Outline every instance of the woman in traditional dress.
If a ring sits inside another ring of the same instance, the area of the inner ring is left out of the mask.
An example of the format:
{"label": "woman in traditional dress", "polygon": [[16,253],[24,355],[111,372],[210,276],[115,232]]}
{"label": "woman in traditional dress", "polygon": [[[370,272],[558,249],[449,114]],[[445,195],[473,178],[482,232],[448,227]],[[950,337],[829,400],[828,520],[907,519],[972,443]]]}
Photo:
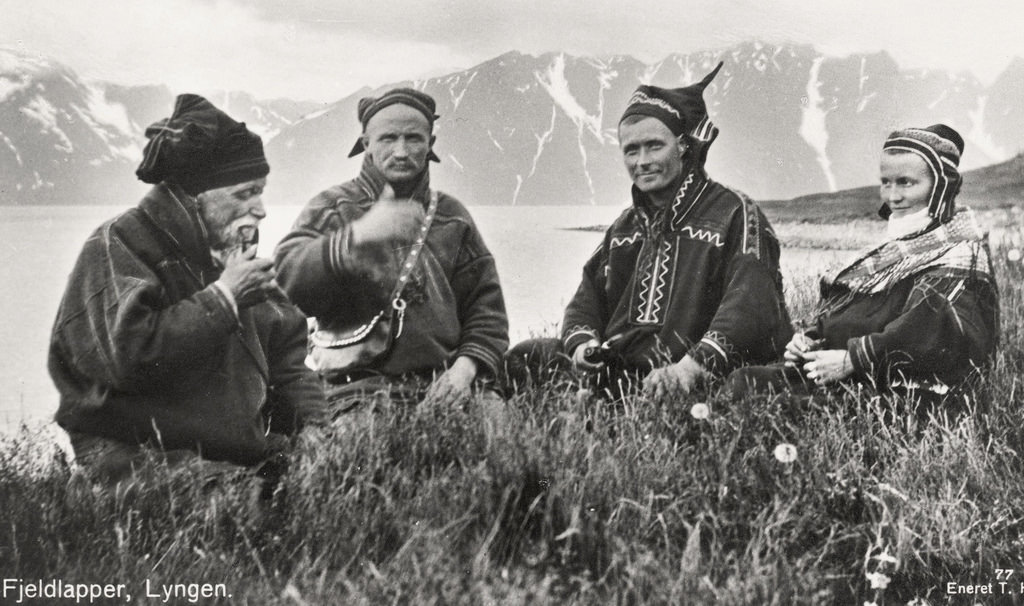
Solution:
{"label": "woman in traditional dress", "polygon": [[819,308],[809,330],[797,332],[786,347],[784,364],[738,369],[727,378],[726,389],[734,395],[785,390],[806,394],[841,384],[861,383],[883,392],[895,392],[939,402],[956,394],[991,363],[999,332],[998,296],[988,248],[987,233],[981,230],[971,209],[954,207],[961,183],[958,166],[964,143],[957,131],[941,124],[922,128],[909,128],[891,133],[883,146],[880,170],[881,216],[888,221],[886,241],[862,254],[830,280],[822,279]]}

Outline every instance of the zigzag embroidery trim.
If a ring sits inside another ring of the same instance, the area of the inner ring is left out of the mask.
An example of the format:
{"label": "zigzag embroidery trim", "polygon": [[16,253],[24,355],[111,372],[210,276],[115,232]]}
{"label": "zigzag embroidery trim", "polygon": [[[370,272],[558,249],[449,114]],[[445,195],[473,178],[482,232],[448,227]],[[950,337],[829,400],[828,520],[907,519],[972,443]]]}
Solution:
{"label": "zigzag embroidery trim", "polygon": [[622,246],[634,243],[640,238],[642,234],[639,231],[629,236],[613,237],[608,248],[613,249]]}
{"label": "zigzag embroidery trim", "polygon": [[729,363],[738,363],[741,358],[738,351],[725,334],[713,330],[708,332],[702,337],[701,342],[710,346],[721,356],[724,362]]}
{"label": "zigzag embroidery trim", "polygon": [[666,276],[670,268],[671,252],[671,241],[665,240],[661,245],[652,264],[651,271],[645,275],[641,283],[642,290],[640,300],[638,322],[656,324],[661,322],[662,302],[666,295]]}
{"label": "zigzag embroidery trim", "polygon": [[723,360],[728,360],[728,355],[720,345],[713,340],[706,337],[701,339],[701,342],[706,344],[710,346],[717,351],[717,353],[721,356]]}
{"label": "zigzag embroidery trim", "polygon": [[681,205],[685,199],[689,186],[694,182],[694,173],[690,171],[677,193],[673,204],[672,211],[673,218],[677,220],[682,211]]}
{"label": "zigzag embroidery trim", "polygon": [[692,198],[684,208],[683,206],[689,186],[695,181],[695,177],[694,173],[690,173],[681,187],[673,204],[671,212],[671,221],[670,226],[673,231],[679,231],[690,210],[694,208],[708,186],[708,181],[703,182],[700,190],[695,193]]}
{"label": "zigzag embroidery trim", "polygon": [[562,341],[567,341],[579,334],[585,334],[594,338],[597,338],[597,331],[587,326],[578,325],[572,327],[568,332]]}
{"label": "zigzag embroidery trim", "polygon": [[713,232],[708,230],[697,228],[696,229],[690,226],[683,226],[679,231],[690,239],[708,242],[716,247],[723,247],[724,245],[721,234]]}

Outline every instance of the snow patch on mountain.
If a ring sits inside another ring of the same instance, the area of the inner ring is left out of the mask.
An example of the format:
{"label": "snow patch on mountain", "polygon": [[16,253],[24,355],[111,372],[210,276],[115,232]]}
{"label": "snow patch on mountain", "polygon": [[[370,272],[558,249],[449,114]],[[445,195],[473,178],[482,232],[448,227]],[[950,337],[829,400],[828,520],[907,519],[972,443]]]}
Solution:
{"label": "snow patch on mountain", "polygon": [[538,73],[534,75],[537,80],[551,96],[559,108],[580,128],[586,128],[601,142],[601,115],[592,116],[584,109],[571,93],[565,74],[565,54],[558,54],[545,74]]}
{"label": "snow patch on mountain", "polygon": [[591,205],[595,205],[594,193],[595,195],[595,190],[593,180],[588,169],[588,161],[586,147],[583,138],[583,133],[581,129],[578,133],[577,141],[582,161],[582,169],[588,185],[588,189],[590,194],[589,201]]}
{"label": "snow patch on mountain", "polygon": [[16,92],[25,88],[28,83],[27,79],[16,78],[9,75],[0,75],[0,104],[9,96]]}
{"label": "snow patch on mountain", "polygon": [[504,149],[500,143],[496,140],[490,129],[487,129],[486,132],[491,141],[499,151],[504,151]]}
{"label": "snow patch on mountain", "polygon": [[817,160],[827,180],[830,193],[838,190],[835,177],[831,169],[831,164],[827,152],[827,145],[829,136],[826,124],[827,110],[823,108],[823,98],[820,92],[821,83],[819,76],[824,57],[820,56],[815,58],[812,64],[806,88],[806,100],[802,112],[802,119],[799,130],[800,135],[817,153]]}
{"label": "snow patch on mountain", "polygon": [[13,153],[17,162],[19,166],[24,166],[24,162],[18,149],[11,140],[11,139],[2,133],[0,133],[0,138]]}
{"label": "snow patch on mountain", "polygon": [[640,77],[640,83],[644,85],[650,85],[656,75],[663,65],[664,61],[660,61],[646,67],[646,68]]}
{"label": "snow patch on mountain", "polygon": [[0,102],[6,101],[7,97],[29,85],[37,75],[54,69],[52,64],[45,60],[35,57],[0,48]]}
{"label": "snow patch on mountain", "polygon": [[547,142],[551,141],[554,130],[557,114],[557,106],[552,105],[551,120],[547,131],[542,135],[534,135],[537,141],[537,149],[531,165],[531,169],[526,178],[532,177],[536,171],[538,161],[543,153],[544,148]]}
{"label": "snow patch on mountain", "polygon": [[456,77],[454,83],[450,86],[449,90],[452,96],[453,102],[453,111],[458,109],[458,107],[466,92],[474,79],[475,79],[479,71],[474,71],[469,77],[465,85],[464,85],[459,93],[455,93],[455,87],[461,79],[460,77]]}
{"label": "snow patch on mountain", "polygon": [[971,122],[971,127],[967,133],[966,138],[985,154],[992,158],[1001,158],[1010,157],[1009,153],[994,141],[991,133],[986,130],[985,125],[985,111],[988,100],[988,96],[981,96],[975,109],[968,112],[968,116]]}
{"label": "snow patch on mountain", "polygon": [[674,61],[680,70],[681,72],[681,82],[693,82],[695,79],[694,71],[688,57],[685,60],[681,57],[676,57]]}
{"label": "snow patch on mountain", "polygon": [[516,185],[513,193],[511,205],[514,206],[516,205],[519,194],[524,181],[522,175],[518,174],[516,176]]}
{"label": "snow patch on mountain", "polygon": [[933,110],[948,97],[948,89],[941,91],[939,96],[928,104],[927,107],[929,110]]}
{"label": "snow patch on mountain", "polygon": [[58,124],[58,109],[44,97],[35,97],[26,105],[20,109],[21,113],[38,122],[43,126],[43,132],[53,133],[58,139],[55,149],[67,153],[71,153],[75,150],[72,142]]}

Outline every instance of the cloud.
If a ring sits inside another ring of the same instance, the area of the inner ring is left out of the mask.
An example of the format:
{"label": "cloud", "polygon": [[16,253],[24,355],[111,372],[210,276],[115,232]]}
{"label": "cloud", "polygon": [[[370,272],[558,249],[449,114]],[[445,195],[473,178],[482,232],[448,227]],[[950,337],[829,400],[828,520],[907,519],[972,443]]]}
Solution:
{"label": "cloud", "polygon": [[383,45],[371,30],[338,35],[328,29],[311,27],[294,19],[271,21],[254,9],[227,1],[209,2],[186,0],[174,3],[149,1],[111,2],[100,0],[80,0],[73,2],[12,3],[4,8],[5,22],[1,31],[14,48],[51,55],[87,77],[127,83],[166,83],[173,91],[224,89],[248,90],[264,97],[282,96],[332,101],[365,85],[374,85],[405,78],[432,69],[438,64],[463,65],[468,59],[449,50],[445,45],[413,40],[396,40]]}
{"label": "cloud", "polygon": [[656,61],[671,53],[725,47],[754,37],[768,42],[809,43],[830,54],[886,50],[902,65],[973,71],[985,80],[993,79],[1014,56],[1024,56],[1024,39],[1016,30],[1024,20],[1024,3],[977,0],[969,4],[951,0],[862,0],[858,2],[777,0],[769,4],[753,0],[700,0],[624,3],[619,0],[506,0],[498,3],[475,0],[390,0],[386,2],[337,2],[333,0],[176,0],[36,0],[0,0],[0,43],[52,56],[88,77],[129,84],[165,83],[174,90],[244,89],[262,97],[280,96],[332,101],[359,88],[438,73],[445,68],[467,67],[512,49],[530,53],[564,51],[579,55],[629,54],[646,61]]}

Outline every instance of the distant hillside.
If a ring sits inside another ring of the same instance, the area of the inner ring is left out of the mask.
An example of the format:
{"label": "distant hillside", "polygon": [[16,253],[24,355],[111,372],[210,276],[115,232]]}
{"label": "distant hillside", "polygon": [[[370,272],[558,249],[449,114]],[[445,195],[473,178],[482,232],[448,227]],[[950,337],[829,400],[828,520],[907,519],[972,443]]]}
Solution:
{"label": "distant hillside", "polygon": [[[877,218],[877,210],[880,204],[878,188],[874,185],[828,193],[813,194],[786,200],[759,201],[759,204],[772,221],[802,221],[814,223],[836,223],[849,220]],[[965,172],[963,188],[957,200],[958,204],[969,206],[977,210],[993,210],[1024,206],[1024,152],[1004,162]]]}

